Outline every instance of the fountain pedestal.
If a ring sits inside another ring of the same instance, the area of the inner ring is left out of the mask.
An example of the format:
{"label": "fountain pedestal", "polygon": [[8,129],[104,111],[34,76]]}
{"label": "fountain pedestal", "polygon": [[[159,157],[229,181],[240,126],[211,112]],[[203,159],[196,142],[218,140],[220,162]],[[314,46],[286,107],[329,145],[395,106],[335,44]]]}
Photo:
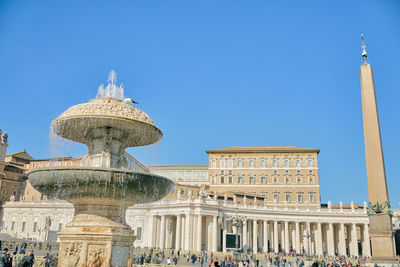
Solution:
{"label": "fountain pedestal", "polygon": [[59,234],[60,242],[60,250],[58,265],[59,267],[63,266],[86,267],[94,266],[101,267],[105,266],[122,267],[128,266],[129,259],[132,257],[133,245],[135,237],[129,227],[111,220],[107,218],[95,215],[87,214],[79,214],[74,217],[73,221],[66,225]]}
{"label": "fountain pedestal", "polygon": [[59,234],[60,242],[59,266],[83,266],[94,266],[99,267],[103,266],[122,267],[128,266],[129,259],[132,257],[133,245],[135,238],[134,233],[126,223],[125,216],[127,206],[134,204],[133,202],[107,198],[80,197],[76,198],[72,197],[69,201],[74,204],[75,210],[75,214],[73,220],[65,226]]}

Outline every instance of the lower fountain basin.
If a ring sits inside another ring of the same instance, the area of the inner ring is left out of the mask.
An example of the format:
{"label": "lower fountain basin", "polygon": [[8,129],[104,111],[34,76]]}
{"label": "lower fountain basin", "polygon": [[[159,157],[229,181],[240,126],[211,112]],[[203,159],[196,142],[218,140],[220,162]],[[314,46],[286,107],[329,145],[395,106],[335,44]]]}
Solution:
{"label": "lower fountain basin", "polygon": [[161,199],[167,195],[173,188],[173,182],[167,178],[150,173],[128,170],[108,168],[80,167],[56,167],[54,168],[45,168],[34,170],[28,173],[28,178],[33,187],[40,192],[50,197],[69,201],[74,203],[74,199],[86,199],[95,201],[100,199],[118,203],[123,206],[127,207],[139,203],[144,203],[153,202]]}

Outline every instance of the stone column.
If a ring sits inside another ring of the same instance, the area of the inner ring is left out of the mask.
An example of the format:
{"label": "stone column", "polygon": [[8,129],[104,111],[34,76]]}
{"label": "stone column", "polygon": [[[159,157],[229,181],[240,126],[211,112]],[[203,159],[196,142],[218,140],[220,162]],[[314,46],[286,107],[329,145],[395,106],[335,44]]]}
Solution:
{"label": "stone column", "polygon": [[319,255],[323,255],[322,248],[322,230],[321,223],[319,222],[317,222],[316,237],[316,254]]}
{"label": "stone column", "polygon": [[269,248],[271,252],[274,251],[274,228],[273,221],[270,221],[269,224],[269,235],[270,243]]}
{"label": "stone column", "polygon": [[213,243],[212,252],[217,252],[217,228],[218,224],[217,220],[217,216],[213,216],[213,222],[212,237]]}
{"label": "stone column", "polygon": [[193,215],[189,214],[184,215],[186,216],[185,223],[186,223],[185,230],[185,250],[190,250],[192,249],[190,245],[192,244],[192,239],[193,233],[191,225],[192,226],[191,220],[192,222],[192,216]]}
{"label": "stone column", "polygon": [[243,224],[243,235],[242,233],[243,239],[243,248],[248,248],[247,237],[247,219],[244,219]]}
{"label": "stone column", "polygon": [[187,218],[186,216],[182,216],[181,221],[181,239],[180,243],[181,245],[181,249],[186,250],[185,245],[186,234],[186,230],[187,224],[186,225]]}
{"label": "stone column", "polygon": [[258,248],[257,241],[257,237],[258,227],[257,220],[255,219],[253,219],[253,253],[257,253]]}
{"label": "stone column", "polygon": [[284,222],[283,222],[279,224],[278,223],[280,230],[280,240],[281,250],[279,251],[284,252],[285,250],[285,235]]}
{"label": "stone column", "polygon": [[351,256],[358,256],[358,248],[357,235],[356,224],[353,223],[351,226],[351,237],[350,252]]}
{"label": "stone column", "polygon": [[212,222],[212,218],[209,216],[207,216],[206,219],[207,238],[207,249],[208,251],[212,251],[212,244],[213,240],[212,231],[213,227]]}
{"label": "stone column", "polygon": [[165,247],[165,235],[166,237],[165,231],[166,233],[165,227],[166,221],[166,217],[167,216],[163,215],[161,217],[160,235],[160,240],[159,247],[162,249],[166,248]]}
{"label": "stone column", "polygon": [[225,252],[226,252],[226,240],[227,226],[227,222],[226,218],[223,218],[223,244],[222,251]]}
{"label": "stone column", "polygon": [[333,229],[333,225],[332,223],[328,223],[327,241],[328,245],[328,255],[330,256],[334,256],[334,240]]}
{"label": "stone column", "polygon": [[263,251],[266,252],[268,251],[268,223],[265,219],[263,222]]}
{"label": "stone column", "polygon": [[197,215],[198,220],[197,225],[197,251],[201,251],[202,249],[201,244],[202,246],[202,215],[200,214]]}
{"label": "stone column", "polygon": [[368,227],[368,226],[367,222],[363,227],[363,237],[362,250],[363,256],[370,257],[371,257],[370,243]]}
{"label": "stone column", "polygon": [[346,256],[346,249],[345,232],[345,227],[344,223],[340,223],[339,226],[339,255]]}
{"label": "stone column", "polygon": [[172,237],[171,239],[172,229],[170,228],[172,224],[172,218],[170,216],[166,216],[165,223],[165,243],[164,247],[165,249],[169,249],[172,248],[170,242],[171,244]]}
{"label": "stone column", "polygon": [[300,226],[299,222],[296,222],[295,225],[296,238],[295,239],[296,249],[296,253],[301,253],[300,238]]}
{"label": "stone column", "polygon": [[149,227],[148,242],[148,247],[155,247],[154,240],[153,242],[154,238],[154,234],[153,234],[155,231],[155,217],[154,215],[150,215]]}
{"label": "stone column", "polygon": [[288,253],[289,251],[289,228],[288,221],[285,221],[284,223],[285,239],[285,243],[284,248],[285,246],[285,252]]}
{"label": "stone column", "polygon": [[296,234],[295,225],[293,222],[291,225],[291,246],[294,252],[295,250],[296,252]]}
{"label": "stone column", "polygon": [[179,214],[177,215],[176,230],[176,234],[175,249],[177,250],[181,249],[181,242],[180,244],[181,238],[181,214]]}
{"label": "stone column", "polygon": [[273,229],[274,233],[274,252],[277,253],[279,252],[279,248],[278,235],[278,221],[276,220],[274,220],[274,228],[273,226],[274,230]]}

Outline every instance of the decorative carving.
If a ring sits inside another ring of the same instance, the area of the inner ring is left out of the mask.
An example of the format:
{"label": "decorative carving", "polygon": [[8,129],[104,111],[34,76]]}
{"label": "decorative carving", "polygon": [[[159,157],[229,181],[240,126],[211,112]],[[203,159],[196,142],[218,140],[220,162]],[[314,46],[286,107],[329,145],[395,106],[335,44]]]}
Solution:
{"label": "decorative carving", "polygon": [[51,219],[51,217],[50,216],[46,216],[45,221],[45,226],[44,230],[49,230],[52,222]]}
{"label": "decorative carving", "polygon": [[[378,201],[374,204],[370,202],[368,204],[369,207],[368,214],[388,214],[393,215],[393,213],[391,209],[390,202],[388,201],[383,202],[385,203],[379,203],[379,201]],[[386,209],[387,207],[387,211],[383,211]]]}
{"label": "decorative carving", "polygon": [[74,242],[70,243],[65,243],[62,245],[66,248],[63,250],[62,249],[59,250],[64,252],[60,255],[64,258],[62,261],[67,266],[76,267],[80,266],[80,260],[82,248],[82,243],[78,242]]}
{"label": "decorative carving", "polygon": [[8,144],[8,134],[7,130],[3,135],[0,129],[0,142],[6,144]]}
{"label": "decorative carving", "polygon": [[144,122],[155,126],[153,121],[146,113],[139,109],[122,103],[122,101],[114,99],[106,98],[100,98],[91,101],[87,103],[79,104],[71,107],[61,114],[58,119],[61,119],[71,117],[83,117],[87,116],[100,117],[113,117],[122,119],[133,120]]}
{"label": "decorative carving", "polygon": [[101,245],[89,245],[88,250],[88,258],[87,267],[105,267],[106,265],[105,261],[106,259],[106,254],[105,247]]}

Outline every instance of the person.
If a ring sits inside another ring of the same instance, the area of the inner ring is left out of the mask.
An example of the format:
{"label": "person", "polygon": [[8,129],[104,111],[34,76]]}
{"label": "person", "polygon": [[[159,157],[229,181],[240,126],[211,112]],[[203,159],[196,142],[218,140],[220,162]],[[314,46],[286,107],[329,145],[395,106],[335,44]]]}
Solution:
{"label": "person", "polygon": [[12,261],[12,267],[17,267],[17,263],[18,265],[17,261],[18,257],[17,259],[17,252],[15,251],[13,252]]}
{"label": "person", "polygon": [[27,255],[28,256],[24,256],[18,266],[19,267],[33,267],[34,261],[34,255],[32,251],[29,251]]}
{"label": "person", "polygon": [[48,252],[47,254],[44,258],[45,262],[45,267],[50,267],[50,261],[49,263],[50,259],[49,254]]}
{"label": "person", "polygon": [[5,249],[0,253],[0,267],[8,267],[10,262],[9,261],[7,254],[8,253],[8,249],[7,248],[3,248]]}
{"label": "person", "polygon": [[171,265],[171,261],[169,257],[168,257],[167,261],[167,265]]}

